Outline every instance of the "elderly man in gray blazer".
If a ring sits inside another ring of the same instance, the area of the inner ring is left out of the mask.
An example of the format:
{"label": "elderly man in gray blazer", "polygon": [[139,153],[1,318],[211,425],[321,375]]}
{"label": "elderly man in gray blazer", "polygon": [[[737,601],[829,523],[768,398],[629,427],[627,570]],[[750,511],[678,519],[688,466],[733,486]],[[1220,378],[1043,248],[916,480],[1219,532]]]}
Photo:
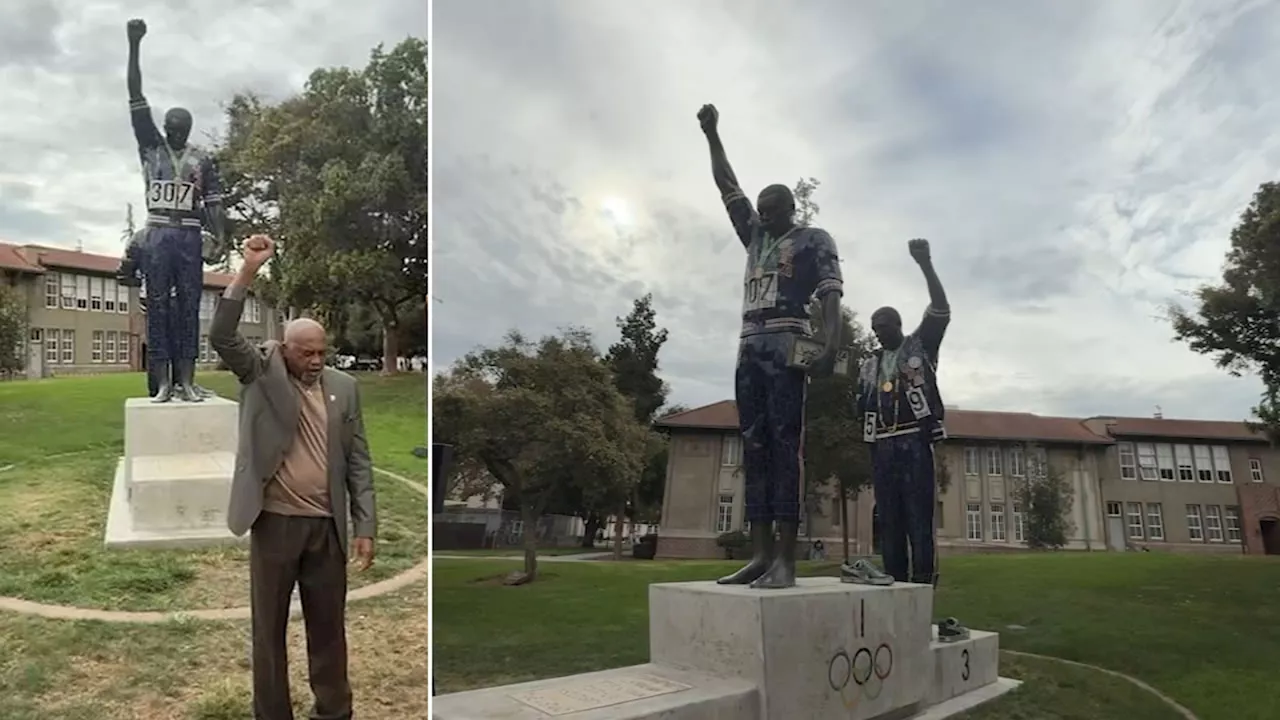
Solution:
{"label": "elderly man in gray blazer", "polygon": [[[357,384],[353,377],[324,365],[327,343],[324,328],[312,319],[293,320],[285,328],[283,342],[270,341],[256,348],[237,332],[246,293],[254,277],[274,252],[274,242],[267,236],[257,235],[244,242],[244,264],[220,300],[208,331],[211,345],[240,382],[239,442],[227,523],[237,537],[250,530],[253,702],[256,720],[293,720],[286,656],[286,630],[293,587],[298,585],[306,634],[310,684],[315,699],[311,720],[349,720],[352,716],[352,695],[348,678],[345,615],[348,555],[353,555],[362,571],[374,561],[375,494]],[[355,539],[348,541],[348,524]]]}

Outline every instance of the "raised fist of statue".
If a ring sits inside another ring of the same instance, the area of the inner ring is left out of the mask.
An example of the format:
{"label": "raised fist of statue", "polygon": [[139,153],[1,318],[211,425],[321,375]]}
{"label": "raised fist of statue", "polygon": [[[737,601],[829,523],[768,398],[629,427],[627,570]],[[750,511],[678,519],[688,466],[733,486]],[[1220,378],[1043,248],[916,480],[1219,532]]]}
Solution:
{"label": "raised fist of statue", "polygon": [[130,42],[137,43],[144,37],[147,31],[147,27],[144,20],[135,18],[128,21],[127,26],[127,35]]}
{"label": "raised fist of statue", "polygon": [[718,122],[718,112],[714,105],[710,104],[706,104],[701,107],[697,114],[700,125],[704,133],[709,133],[717,130]]}
{"label": "raised fist of statue", "polygon": [[913,239],[908,242],[908,246],[911,257],[918,263],[926,262],[930,260],[930,248],[928,239]]}

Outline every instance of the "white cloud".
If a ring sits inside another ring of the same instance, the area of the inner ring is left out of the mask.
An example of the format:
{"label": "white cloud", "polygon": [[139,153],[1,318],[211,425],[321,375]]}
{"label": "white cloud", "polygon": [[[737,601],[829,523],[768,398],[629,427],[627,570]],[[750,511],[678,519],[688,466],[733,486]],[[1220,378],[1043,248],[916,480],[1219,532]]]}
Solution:
{"label": "white cloud", "polygon": [[[1280,9],[1263,2],[1104,3],[996,2],[980,13],[945,2],[896,5],[816,1],[803,3],[649,1],[639,13],[633,5],[579,0],[500,6],[441,0],[434,13],[435,291],[443,302],[434,313],[437,368],[514,326],[532,334],[574,323],[594,328],[605,345],[616,337],[613,322],[640,292],[654,291],[659,321],[672,332],[661,361],[675,401],[698,405],[731,396],[742,256],[718,202],[695,112],[705,101],[718,104],[729,155],[747,191],[808,175],[821,179],[819,224],[834,234],[844,259],[847,304],[863,317],[886,303],[915,318],[927,301],[926,289],[904,246],[909,237],[928,237],[956,313],[942,355],[942,382],[947,399],[962,406],[1055,413],[1124,413],[1232,419],[1245,417],[1259,390],[1256,381],[1232,379],[1172,339],[1160,307],[1217,274],[1234,219],[1280,160],[1279,106],[1270,90],[1280,53],[1271,41],[1280,27]],[[635,223],[621,228],[606,221],[608,203],[625,202]]]}

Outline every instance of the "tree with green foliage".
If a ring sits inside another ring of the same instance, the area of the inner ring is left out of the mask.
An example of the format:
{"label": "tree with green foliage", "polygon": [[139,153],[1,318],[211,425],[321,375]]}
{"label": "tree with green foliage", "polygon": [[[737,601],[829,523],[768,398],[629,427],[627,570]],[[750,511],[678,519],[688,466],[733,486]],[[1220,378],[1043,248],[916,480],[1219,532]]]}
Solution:
{"label": "tree with green foliage", "polygon": [[267,301],[288,309],[290,317],[305,309],[330,319],[354,302],[368,309],[380,322],[384,372],[395,372],[401,338],[400,326],[407,306],[421,303],[426,294],[427,176],[427,46],[425,40],[410,37],[388,52],[378,45],[365,69],[329,68],[314,71],[301,94],[272,105],[253,95],[238,95],[227,104],[228,132],[217,153],[225,184],[225,200],[234,237],[253,232],[270,232],[280,242],[268,276],[259,290]]}
{"label": "tree with green foliage", "polygon": [[1259,426],[1276,442],[1280,441],[1280,183],[1268,182],[1261,185],[1230,235],[1230,242],[1220,282],[1201,286],[1192,293],[1196,305],[1189,311],[1176,305],[1167,309],[1176,338],[1188,344],[1195,352],[1212,356],[1218,366],[1234,376],[1256,374],[1262,381],[1264,392],[1253,412]]}
{"label": "tree with green foliage", "polygon": [[549,506],[569,488],[580,489],[587,505],[602,505],[604,497],[627,497],[639,478],[651,445],[651,431],[634,418],[634,403],[617,391],[611,370],[601,359],[588,331],[571,330],[533,343],[514,331],[501,346],[474,351],[434,380],[432,440],[453,445],[459,462],[477,460],[502,487],[504,499],[519,506],[524,532],[525,577],[532,581],[537,575],[537,525]]}
{"label": "tree with green foliage", "polygon": [[[854,398],[856,391],[856,372],[861,363],[874,349],[870,335],[857,320],[854,312],[845,307],[842,311],[842,342],[848,353],[848,374],[811,379],[809,384],[805,428],[805,505],[808,516],[821,516],[828,499],[837,495],[847,501],[856,497],[871,481],[869,446],[861,441],[861,419],[854,417]],[[797,204],[796,223],[803,227],[810,226],[821,210],[813,195],[820,183],[816,178],[801,178],[792,190]],[[821,304],[815,301],[809,305],[810,323],[815,330],[815,339],[824,342]],[[848,519],[841,517],[841,526],[845,536],[845,554],[848,555]]]}
{"label": "tree with green foliage", "polygon": [[1026,478],[1013,483],[1013,500],[1023,508],[1024,538],[1029,548],[1056,550],[1065,546],[1072,528],[1070,515],[1074,500],[1074,492],[1061,471],[1049,463],[1041,450],[1031,449],[1027,454]]}
{"label": "tree with green foliage", "polygon": [[17,289],[4,281],[4,277],[0,274],[0,376],[7,376],[22,371],[26,365],[25,350],[28,330],[27,325],[27,308],[25,300]]}

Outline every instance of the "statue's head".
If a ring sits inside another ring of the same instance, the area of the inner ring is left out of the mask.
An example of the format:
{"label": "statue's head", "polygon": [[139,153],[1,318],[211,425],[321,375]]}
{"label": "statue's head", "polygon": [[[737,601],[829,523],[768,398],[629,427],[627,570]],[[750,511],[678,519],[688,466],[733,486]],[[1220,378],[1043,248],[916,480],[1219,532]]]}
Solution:
{"label": "statue's head", "polygon": [[795,203],[794,197],[790,189],[784,185],[776,184],[765,187],[760,193],[757,200],[757,210],[762,226],[776,236],[790,229],[794,223]]}
{"label": "statue's head", "polygon": [[185,146],[191,131],[193,122],[191,113],[186,108],[176,107],[167,111],[164,118],[164,133],[169,146],[175,149],[179,149]]}
{"label": "statue's head", "polygon": [[902,321],[899,312],[893,307],[886,306],[878,309],[871,315],[871,326],[873,333],[884,348],[890,350],[896,350],[903,341]]}

